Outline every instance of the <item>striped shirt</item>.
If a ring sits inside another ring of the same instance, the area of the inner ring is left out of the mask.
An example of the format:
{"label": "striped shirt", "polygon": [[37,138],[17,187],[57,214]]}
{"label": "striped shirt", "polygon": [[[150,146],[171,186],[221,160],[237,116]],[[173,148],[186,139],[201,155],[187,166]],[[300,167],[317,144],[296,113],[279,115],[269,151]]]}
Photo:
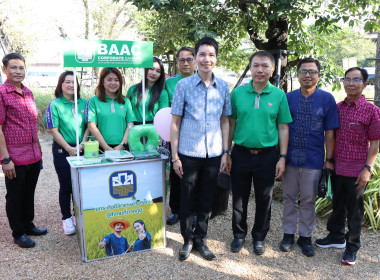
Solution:
{"label": "striped shirt", "polygon": [[347,99],[337,104],[338,108],[340,123],[340,128],[336,132],[335,159],[335,166],[336,174],[349,177],[357,177],[365,166],[369,148],[369,141],[377,140],[380,139],[380,109],[367,101],[363,94],[361,98],[353,102],[349,102]]}

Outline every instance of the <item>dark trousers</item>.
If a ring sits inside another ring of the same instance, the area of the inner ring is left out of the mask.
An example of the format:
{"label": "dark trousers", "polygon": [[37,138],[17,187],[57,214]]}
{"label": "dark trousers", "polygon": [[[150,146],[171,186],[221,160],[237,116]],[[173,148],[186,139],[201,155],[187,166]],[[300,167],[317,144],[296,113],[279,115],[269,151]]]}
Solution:
{"label": "dark trousers", "polygon": [[[184,174],[181,183],[180,217],[180,221],[181,233],[185,242],[193,240],[196,245],[206,245],[206,240],[209,218],[213,202],[214,195],[217,184],[217,176],[219,171],[221,156],[209,158],[198,158],[185,156],[180,154],[179,156],[181,160]],[[192,230],[194,212],[196,212],[197,220],[194,231]]]}
{"label": "dark trousers", "polygon": [[[345,238],[347,242],[346,248],[348,248],[352,251],[358,251],[361,245],[360,241],[360,237],[364,212],[364,196],[365,186],[357,190],[357,184],[355,184],[357,177],[348,177],[337,175],[332,176],[333,204],[333,211],[328,221],[327,226],[329,232],[329,239],[336,241],[341,241]],[[345,235],[345,225],[346,217],[348,222],[348,231]]]}
{"label": "dark trousers", "polygon": [[278,158],[275,147],[262,153],[257,155],[251,154],[240,146],[235,145],[231,155],[232,161],[231,180],[232,184],[233,206],[233,212],[232,223],[233,233],[235,238],[244,238],[247,234],[247,212],[248,202],[250,194],[252,181],[253,180],[254,186],[256,207],[255,220],[252,232],[252,237],[254,241],[264,241],[270,226],[272,196],[275,174],[275,168]]}
{"label": "dark trousers", "polygon": [[5,182],[7,191],[6,196],[6,211],[13,237],[18,238],[29,230],[34,227],[33,221],[34,217],[34,194],[40,171],[40,161],[32,164],[15,166],[16,176],[14,179],[5,178]]}
{"label": "dark trousers", "polygon": [[179,214],[180,210],[180,200],[181,188],[180,183],[181,185],[181,180],[175,172],[173,168],[173,163],[171,163],[170,176],[170,188],[169,205],[171,209],[171,212],[175,214]]}
{"label": "dark trousers", "polygon": [[[57,174],[60,186],[59,193],[59,202],[61,210],[62,216],[62,220],[72,217],[71,210],[72,188],[70,166],[66,159],[69,155],[67,151],[60,146],[57,142],[53,141],[52,150],[54,166]],[[77,145],[68,144],[73,147]]]}

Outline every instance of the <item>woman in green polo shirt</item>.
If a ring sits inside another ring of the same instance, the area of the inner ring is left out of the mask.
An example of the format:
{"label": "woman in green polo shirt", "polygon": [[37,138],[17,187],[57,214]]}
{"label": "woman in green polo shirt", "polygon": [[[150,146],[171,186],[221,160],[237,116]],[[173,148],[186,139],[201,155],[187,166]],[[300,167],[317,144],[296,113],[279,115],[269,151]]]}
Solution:
{"label": "woman in green polo shirt", "polygon": [[[75,111],[74,102],[74,75],[72,71],[65,71],[60,75],[55,92],[56,99],[50,102],[45,115],[45,119],[49,132],[53,137],[52,154],[53,152],[54,166],[60,183],[59,200],[62,216],[62,222],[65,235],[70,235],[76,232],[74,225],[74,218],[71,213],[71,205],[72,189],[70,167],[65,157],[76,155],[76,122],[74,116]],[[83,142],[89,133],[85,125],[85,110],[87,101],[80,97],[80,87],[77,82],[78,128],[79,141]],[[80,145],[80,150],[83,150],[83,145]]]}
{"label": "woman in green polo shirt", "polygon": [[158,110],[169,106],[169,99],[167,91],[164,89],[165,79],[165,73],[163,65],[160,59],[154,56],[153,61],[153,68],[145,68],[145,101],[142,101],[142,81],[137,84],[132,86],[128,89],[127,96],[130,100],[132,105],[132,108],[136,118],[136,124],[142,124],[143,120],[143,107],[141,103],[145,104],[145,119],[146,123],[153,123],[154,117]]}
{"label": "woman in green polo shirt", "polygon": [[129,99],[128,99],[122,95],[122,85],[124,81],[120,72],[117,68],[103,68],[100,74],[98,84],[95,91],[96,95],[88,100],[86,111],[86,121],[91,133],[99,142],[100,146],[103,151],[112,150],[121,150],[125,149],[128,139],[128,135],[129,129],[133,126],[133,122],[136,120]]}

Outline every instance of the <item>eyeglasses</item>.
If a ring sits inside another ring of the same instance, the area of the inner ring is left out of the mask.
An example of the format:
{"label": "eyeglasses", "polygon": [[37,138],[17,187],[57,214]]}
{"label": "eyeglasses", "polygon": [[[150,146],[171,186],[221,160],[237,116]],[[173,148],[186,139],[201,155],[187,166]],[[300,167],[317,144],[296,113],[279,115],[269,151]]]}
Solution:
{"label": "eyeglasses", "polygon": [[194,60],[194,59],[190,57],[186,59],[183,58],[178,60],[179,62],[179,64],[185,64],[186,61],[188,64],[189,64],[193,62]]}
{"label": "eyeglasses", "polygon": [[298,72],[298,73],[303,76],[305,76],[309,73],[310,76],[313,76],[318,74],[319,72],[315,70],[309,70],[303,69]]}
{"label": "eyeglasses", "polygon": [[353,79],[349,78],[344,78],[343,82],[346,83],[350,83],[351,81],[355,84],[358,84],[363,81],[362,79],[358,78],[351,78]]}

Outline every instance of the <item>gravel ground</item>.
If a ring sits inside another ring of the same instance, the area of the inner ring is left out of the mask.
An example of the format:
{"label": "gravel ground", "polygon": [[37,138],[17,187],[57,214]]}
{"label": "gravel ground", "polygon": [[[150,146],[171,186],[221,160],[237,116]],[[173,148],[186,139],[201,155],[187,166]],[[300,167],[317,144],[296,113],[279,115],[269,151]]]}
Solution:
{"label": "gravel ground", "polygon": [[[36,192],[36,215],[35,222],[37,226],[48,228],[49,233],[45,236],[39,237],[33,237],[37,244],[35,248],[23,249],[14,244],[8,224],[5,212],[5,192],[4,176],[0,172],[0,279],[163,279],[362,279],[380,279],[380,234],[376,234],[364,227],[362,234],[362,247],[358,254],[357,264],[352,267],[341,265],[342,249],[324,249],[316,248],[316,256],[309,258],[304,256],[296,245],[290,253],[284,253],[279,250],[278,245],[282,237],[281,219],[282,205],[278,202],[273,202],[271,228],[266,239],[267,252],[262,256],[256,256],[253,252],[251,238],[248,237],[242,251],[237,254],[229,252],[229,246],[232,237],[231,222],[231,205],[225,216],[220,216],[210,221],[208,246],[218,256],[216,261],[207,261],[202,258],[199,253],[194,251],[186,262],[178,261],[178,251],[181,247],[182,241],[178,224],[166,227],[167,247],[145,252],[86,263],[81,261],[78,244],[76,236],[65,236],[62,230],[61,219],[58,202],[58,182],[52,161],[50,136],[42,135],[41,140],[44,157],[44,168],[41,172]],[[317,218],[314,239],[326,236],[326,218]],[[254,215],[254,203],[250,200],[249,207],[249,226],[252,227]],[[167,214],[171,213],[167,206]]]}

